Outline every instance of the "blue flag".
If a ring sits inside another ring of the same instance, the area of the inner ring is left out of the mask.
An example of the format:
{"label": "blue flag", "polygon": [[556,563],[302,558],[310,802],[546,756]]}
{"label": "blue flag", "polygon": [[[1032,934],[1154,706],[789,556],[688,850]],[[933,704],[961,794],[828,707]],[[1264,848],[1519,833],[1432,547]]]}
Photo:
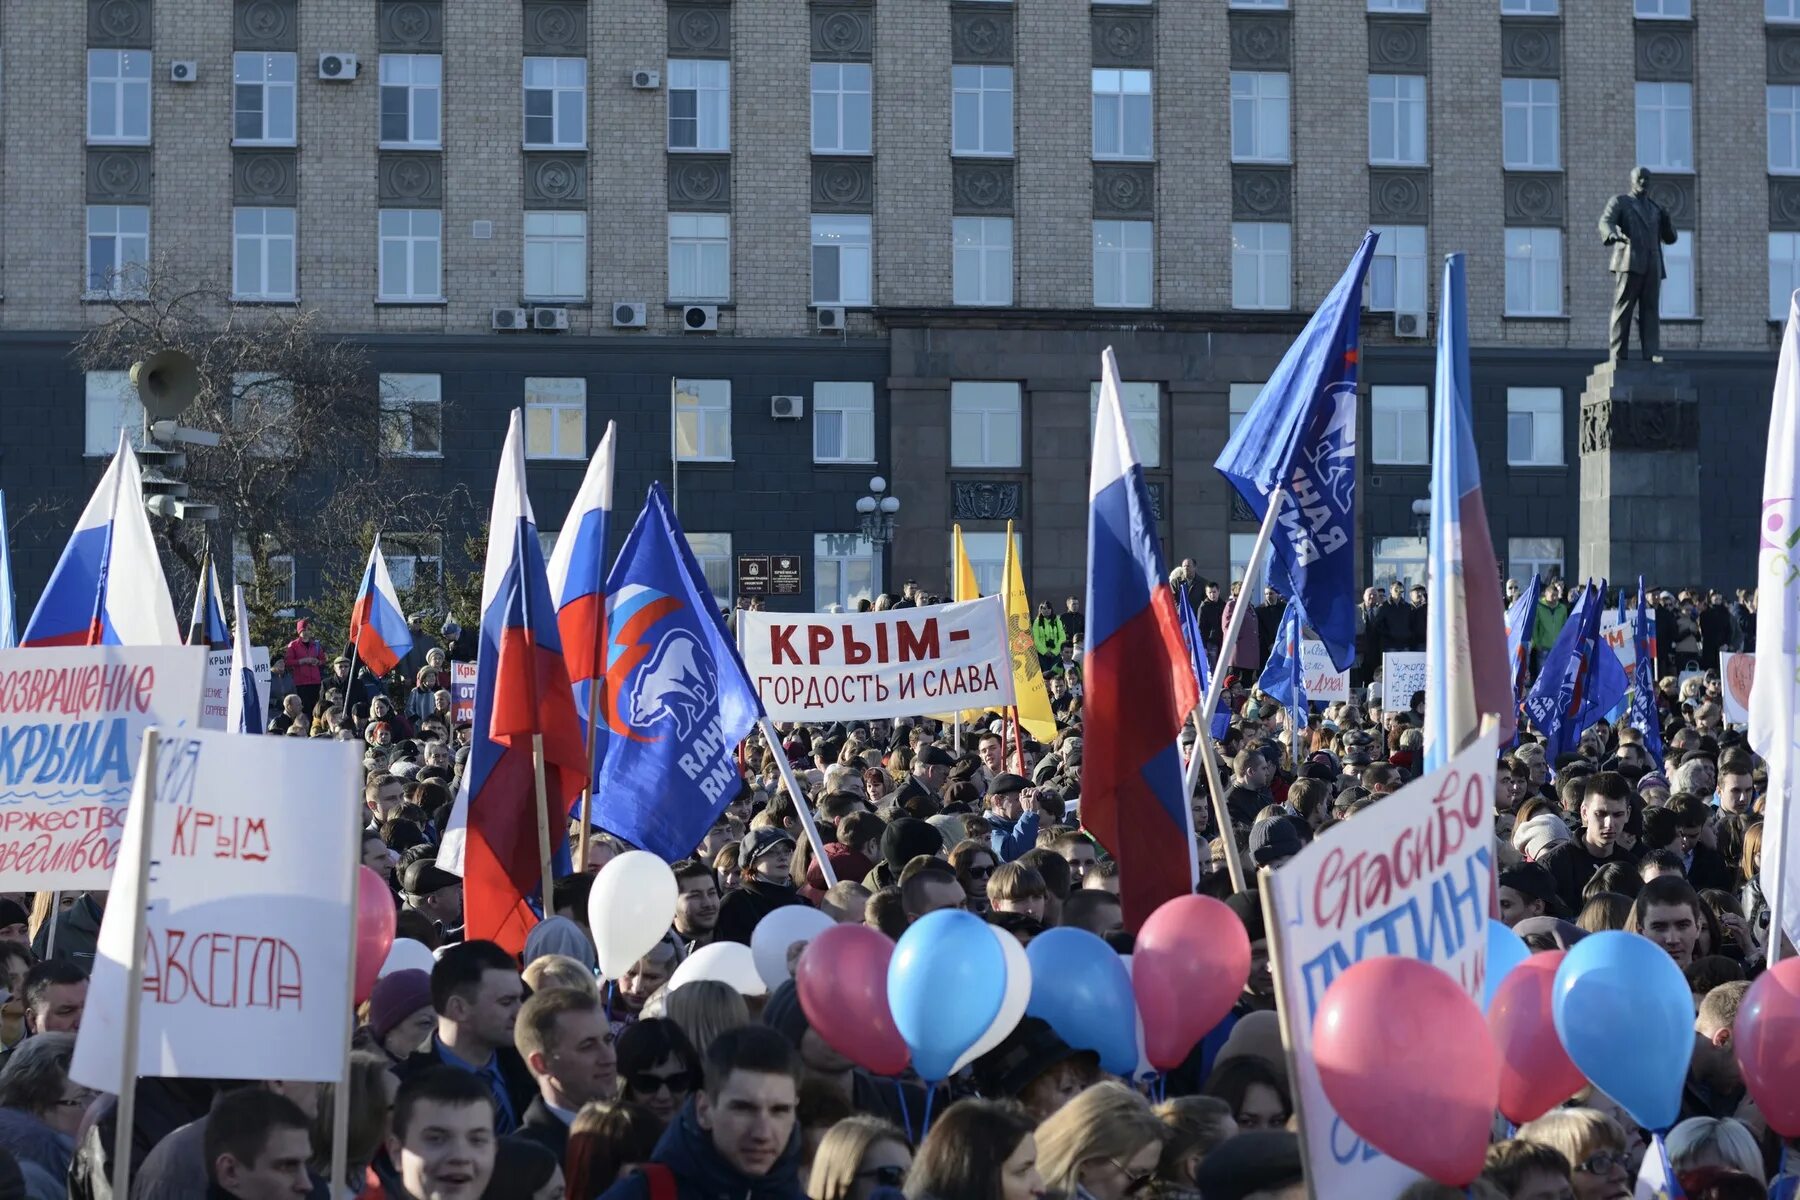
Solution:
{"label": "blue flag", "polygon": [[1286,607],[1265,668],[1257,683],[1257,688],[1292,712],[1304,713],[1308,702],[1303,686],[1302,647],[1302,625],[1305,619],[1299,601],[1290,601]]}
{"label": "blue flag", "polygon": [[[1210,669],[1194,611],[1185,588],[1175,588],[1181,630],[1192,669],[1197,682],[1198,694],[1203,700],[1210,686]],[[1209,736],[1215,741],[1223,739],[1229,731],[1230,715],[1229,711],[1215,711],[1210,721]]]}
{"label": "blue flag", "polygon": [[1546,657],[1541,672],[1525,702],[1524,712],[1545,738],[1546,758],[1553,764],[1558,757],[1572,751],[1579,743],[1580,734],[1622,699],[1628,687],[1622,664],[1598,633],[1604,608],[1604,581],[1598,586],[1590,582],[1581,594],[1556,641]]}
{"label": "blue flag", "polygon": [[1282,360],[1215,464],[1261,520],[1266,515],[1274,488],[1287,489],[1270,545],[1268,585],[1304,604],[1308,618],[1338,670],[1349,669],[1354,659],[1357,592],[1354,579],[1358,345],[1362,287],[1378,235],[1369,231],[1347,269]]}
{"label": "blue flag", "polygon": [[603,700],[607,746],[597,783],[596,824],[671,862],[690,855],[740,788],[735,749],[760,720],[761,706],[736,649],[718,616],[718,607],[658,484],[652,484],[645,504],[607,578],[607,632]]}
{"label": "blue flag", "polygon": [[4,493],[0,491],[0,649],[8,649],[17,646],[17,634],[12,567],[7,532],[7,523]]}
{"label": "blue flag", "polygon": [[[1507,658],[1509,666],[1515,715],[1523,702],[1528,671],[1530,647],[1542,585],[1541,574],[1535,571],[1526,589],[1506,612]],[[1518,732],[1516,728],[1513,734],[1504,744],[1509,747],[1518,744]]]}
{"label": "blue flag", "polygon": [[1628,723],[1642,733],[1645,746],[1655,764],[1663,761],[1663,744],[1655,692],[1655,647],[1652,626],[1646,608],[1643,578],[1640,574],[1638,581],[1636,619],[1633,631],[1635,658]]}

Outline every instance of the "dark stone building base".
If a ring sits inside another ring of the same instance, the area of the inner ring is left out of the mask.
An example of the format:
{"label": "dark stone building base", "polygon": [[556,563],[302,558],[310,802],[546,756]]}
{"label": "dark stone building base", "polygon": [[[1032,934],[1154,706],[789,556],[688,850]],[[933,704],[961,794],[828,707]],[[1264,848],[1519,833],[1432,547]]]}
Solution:
{"label": "dark stone building base", "polygon": [[1579,574],[1582,579],[1609,579],[1614,586],[1634,587],[1639,574],[1650,584],[1678,588],[1702,580],[1701,521],[1696,519],[1700,501],[1699,408],[1692,375],[1679,370],[1642,362],[1607,363],[1593,369],[1582,396],[1580,422]]}

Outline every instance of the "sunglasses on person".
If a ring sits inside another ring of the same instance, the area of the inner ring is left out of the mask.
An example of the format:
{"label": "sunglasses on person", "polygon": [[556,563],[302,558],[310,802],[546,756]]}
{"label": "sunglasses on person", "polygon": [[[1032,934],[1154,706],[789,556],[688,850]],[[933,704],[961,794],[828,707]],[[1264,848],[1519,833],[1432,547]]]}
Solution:
{"label": "sunglasses on person", "polygon": [[908,1167],[890,1164],[857,1171],[856,1177],[873,1179],[877,1186],[899,1188],[904,1184],[908,1175]]}
{"label": "sunglasses on person", "polygon": [[1129,1196],[1141,1194],[1154,1179],[1154,1170],[1134,1174],[1125,1164],[1109,1158],[1108,1161],[1127,1182],[1122,1191],[1122,1195]]}
{"label": "sunglasses on person", "polygon": [[1583,1173],[1598,1176],[1607,1174],[1614,1165],[1629,1172],[1630,1156],[1622,1152],[1600,1152],[1575,1165],[1574,1170]]}
{"label": "sunglasses on person", "polygon": [[992,863],[983,862],[978,864],[969,864],[966,869],[971,879],[988,879],[996,868]]}
{"label": "sunglasses on person", "polygon": [[672,1095],[684,1094],[690,1091],[692,1086],[692,1076],[690,1072],[681,1071],[666,1075],[661,1075],[650,1072],[635,1072],[627,1076],[627,1081],[632,1091],[646,1096],[655,1094],[666,1087]]}

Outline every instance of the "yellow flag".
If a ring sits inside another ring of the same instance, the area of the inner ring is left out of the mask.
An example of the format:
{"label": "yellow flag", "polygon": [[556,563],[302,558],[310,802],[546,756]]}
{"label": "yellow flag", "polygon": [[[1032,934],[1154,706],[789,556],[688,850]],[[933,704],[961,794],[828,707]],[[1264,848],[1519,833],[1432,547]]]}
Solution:
{"label": "yellow flag", "polygon": [[953,526],[953,587],[952,598],[956,603],[978,599],[980,594],[973,569],[965,549],[960,525]]}
{"label": "yellow flag", "polygon": [[1006,611],[1015,686],[1016,704],[1021,725],[1038,741],[1048,743],[1055,739],[1056,727],[1032,632],[1033,613],[1024,588],[1021,569],[1016,553],[1011,521],[1007,525],[1002,587]]}

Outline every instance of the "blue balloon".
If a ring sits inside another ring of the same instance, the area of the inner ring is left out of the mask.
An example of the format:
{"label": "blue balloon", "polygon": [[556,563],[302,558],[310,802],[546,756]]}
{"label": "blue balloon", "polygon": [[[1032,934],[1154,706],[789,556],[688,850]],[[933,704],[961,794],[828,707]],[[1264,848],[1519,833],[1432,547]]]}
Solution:
{"label": "blue balloon", "polygon": [[1596,1086],[1620,1104],[1640,1126],[1653,1131],[1667,1131],[1678,1119],[1683,1089],[1695,1043],[1693,997],[1684,974],[1665,950],[1638,934],[1606,930],[1586,936],[1570,949],[1555,976],[1552,999],[1554,1022],[1559,1039],[1576,1067]]}
{"label": "blue balloon", "polygon": [[1104,1070],[1130,1078],[1138,1064],[1136,1002],[1129,973],[1119,955],[1097,935],[1072,927],[1055,927],[1035,937],[1025,951],[1032,968],[1032,989],[1025,1012],[1045,1020],[1065,1043],[1073,1047],[1096,1052]]}
{"label": "blue balloon", "polygon": [[963,910],[948,909],[929,913],[906,930],[895,947],[887,977],[888,1002],[896,1027],[910,1049],[914,1067],[924,1080],[935,1083],[948,1077],[956,1060],[985,1033],[999,1012],[1005,993],[1007,973],[1005,954],[985,921]]}
{"label": "blue balloon", "polygon": [[1486,942],[1485,978],[1482,1007],[1484,1013],[1488,1010],[1498,985],[1508,972],[1527,959],[1531,952],[1520,937],[1500,920],[1489,918]]}

